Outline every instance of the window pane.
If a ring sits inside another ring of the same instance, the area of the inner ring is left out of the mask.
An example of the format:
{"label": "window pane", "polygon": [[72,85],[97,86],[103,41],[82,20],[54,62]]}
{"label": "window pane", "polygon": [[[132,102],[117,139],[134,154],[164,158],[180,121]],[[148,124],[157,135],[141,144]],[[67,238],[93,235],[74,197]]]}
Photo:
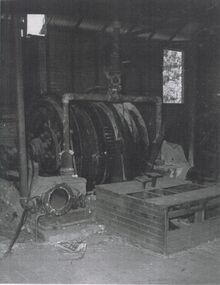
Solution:
{"label": "window pane", "polygon": [[45,34],[43,30],[43,27],[45,23],[45,15],[41,14],[28,14],[27,17],[27,34],[32,35],[41,35],[41,36]]}
{"label": "window pane", "polygon": [[163,59],[163,103],[183,103],[183,54],[181,51],[169,50],[165,49],[167,50],[164,50]]}

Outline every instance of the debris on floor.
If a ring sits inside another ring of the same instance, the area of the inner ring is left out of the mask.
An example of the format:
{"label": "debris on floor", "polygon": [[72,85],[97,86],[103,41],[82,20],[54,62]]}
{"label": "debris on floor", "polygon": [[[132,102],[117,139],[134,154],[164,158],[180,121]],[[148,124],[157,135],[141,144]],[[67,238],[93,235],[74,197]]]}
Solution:
{"label": "debris on floor", "polygon": [[87,243],[81,240],[74,240],[72,241],[62,241],[57,243],[57,246],[65,253],[71,254],[71,257],[74,259],[80,259],[84,257],[87,247]]}
{"label": "debris on floor", "polygon": [[20,220],[20,219],[22,212],[22,208],[20,204],[20,196],[18,191],[13,184],[13,183],[0,178],[0,236],[4,236],[6,238],[11,238],[13,235]]}
{"label": "debris on floor", "polygon": [[0,242],[0,259],[2,259],[3,258],[6,251],[7,251],[8,245],[4,242]]}
{"label": "debris on floor", "polygon": [[98,233],[101,234],[105,232],[105,226],[101,224],[99,224],[98,227],[99,228]]}

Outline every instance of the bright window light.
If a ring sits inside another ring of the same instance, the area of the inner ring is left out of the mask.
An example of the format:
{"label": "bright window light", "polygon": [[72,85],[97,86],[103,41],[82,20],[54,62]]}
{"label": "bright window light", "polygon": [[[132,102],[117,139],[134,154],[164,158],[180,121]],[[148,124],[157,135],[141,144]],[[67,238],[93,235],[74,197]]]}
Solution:
{"label": "bright window light", "polygon": [[163,60],[163,103],[174,103],[179,104],[183,103],[183,52],[181,51],[164,49]]}
{"label": "bright window light", "polygon": [[44,34],[43,29],[42,31],[43,26],[45,23],[45,15],[43,14],[28,14],[27,17],[27,34],[32,35],[39,35],[43,36]]}

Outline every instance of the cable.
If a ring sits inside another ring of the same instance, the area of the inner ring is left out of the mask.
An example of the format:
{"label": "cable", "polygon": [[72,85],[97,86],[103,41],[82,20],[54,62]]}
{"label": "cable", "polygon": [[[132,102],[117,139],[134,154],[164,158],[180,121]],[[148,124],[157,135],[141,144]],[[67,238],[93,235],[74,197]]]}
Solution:
{"label": "cable", "polygon": [[36,197],[30,197],[33,184],[34,172],[34,166],[33,168],[29,189],[29,191],[27,199],[26,206],[23,211],[20,221],[18,225],[14,236],[6,252],[5,251],[4,257],[7,257],[10,253],[20,234],[22,228],[26,220],[28,212],[29,210],[30,212],[31,208],[27,206],[30,200],[31,200]]}
{"label": "cable", "polygon": [[7,251],[5,252],[4,257],[7,257],[10,253],[16,241],[20,234],[22,228],[24,224],[27,217],[27,214],[29,209],[27,207],[23,212],[19,223],[15,233],[15,235],[10,244]]}

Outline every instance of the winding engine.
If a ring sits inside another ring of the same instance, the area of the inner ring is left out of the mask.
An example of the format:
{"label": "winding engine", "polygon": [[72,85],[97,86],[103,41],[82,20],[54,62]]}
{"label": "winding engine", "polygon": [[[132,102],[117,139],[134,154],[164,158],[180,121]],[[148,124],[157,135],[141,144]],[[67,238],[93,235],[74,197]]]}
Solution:
{"label": "winding engine", "polygon": [[[76,170],[78,175],[87,179],[87,190],[93,189],[94,185],[119,181],[130,180],[144,171],[146,164],[149,159],[149,150],[150,144],[148,130],[142,115],[136,106],[132,103],[128,102],[122,103],[100,102],[80,102],[75,100],[70,102],[69,111],[69,139],[70,149],[74,151],[75,163]],[[63,142],[63,115],[62,105],[48,96],[35,104],[29,120],[30,140],[30,148],[32,158],[39,163],[39,169],[40,175],[57,175],[61,166],[61,159],[60,159]]]}

